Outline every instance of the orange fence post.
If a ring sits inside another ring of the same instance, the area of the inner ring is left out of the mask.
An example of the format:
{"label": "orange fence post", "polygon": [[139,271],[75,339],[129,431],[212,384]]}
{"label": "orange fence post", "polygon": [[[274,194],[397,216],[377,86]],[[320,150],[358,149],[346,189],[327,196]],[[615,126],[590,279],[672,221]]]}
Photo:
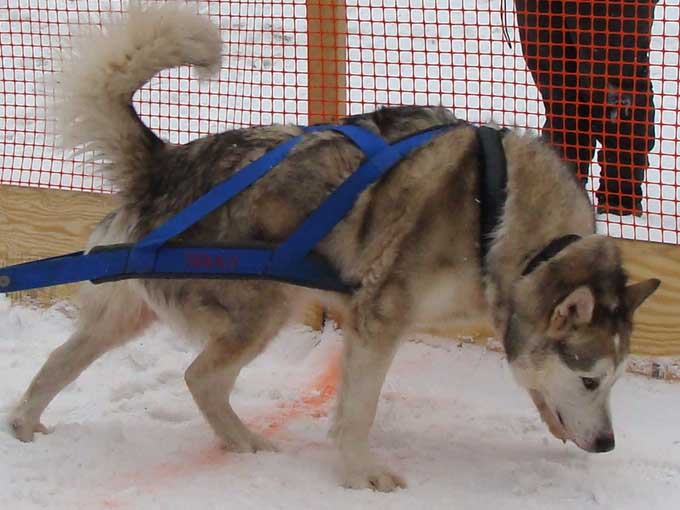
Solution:
{"label": "orange fence post", "polygon": [[344,0],[307,0],[308,64],[309,124],[332,121],[346,114],[346,43],[347,27],[345,5]]}
{"label": "orange fence post", "polygon": [[[347,52],[346,47],[347,26],[344,0],[307,0],[308,66],[308,84],[309,124],[331,122],[346,114],[346,56]],[[316,330],[321,330],[324,320],[324,310],[319,303],[305,310],[302,319],[305,324]]]}

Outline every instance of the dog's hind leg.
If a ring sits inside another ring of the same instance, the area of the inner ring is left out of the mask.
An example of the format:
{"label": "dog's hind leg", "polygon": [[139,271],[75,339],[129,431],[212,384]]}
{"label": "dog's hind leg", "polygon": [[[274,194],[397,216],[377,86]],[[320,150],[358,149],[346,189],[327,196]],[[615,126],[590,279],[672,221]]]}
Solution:
{"label": "dog's hind leg", "polygon": [[209,341],[205,348],[186,370],[185,379],[193,398],[204,416],[216,434],[224,443],[226,449],[237,452],[276,451],[276,447],[269,440],[254,433],[245,426],[234,411],[229,402],[230,395],[241,369],[264,349],[270,339],[274,337],[288,316],[285,306],[279,306],[274,299],[267,303],[263,300],[256,304],[242,301],[233,306],[224,302],[218,310],[222,317],[220,331],[209,334]]}
{"label": "dog's hind leg", "polygon": [[407,314],[406,296],[398,282],[392,282],[379,291],[379,296],[371,299],[359,299],[356,305],[353,323],[345,332],[345,347],[342,385],[338,401],[334,425],[330,433],[338,445],[343,473],[343,486],[350,488],[370,488],[387,492],[406,485],[403,479],[375,460],[369,450],[368,442],[370,429],[375,418],[380,392],[397,348]]}
{"label": "dog's hind leg", "polygon": [[142,299],[133,292],[128,281],[97,286],[87,285],[81,293],[82,303],[76,330],[66,342],[52,352],[29,386],[10,418],[10,424],[16,437],[22,441],[32,441],[35,432],[47,433],[47,429],[40,421],[43,411],[58,393],[77,378],[83,370],[106,352],[134,338],[155,320],[155,316]]}

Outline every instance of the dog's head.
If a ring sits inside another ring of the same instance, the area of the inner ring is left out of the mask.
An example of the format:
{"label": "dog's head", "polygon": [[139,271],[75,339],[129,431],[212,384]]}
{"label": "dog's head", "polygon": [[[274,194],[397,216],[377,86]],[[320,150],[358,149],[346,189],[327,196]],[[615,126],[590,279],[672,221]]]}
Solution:
{"label": "dog's head", "polygon": [[512,311],[507,326],[504,342],[510,365],[518,382],[528,390],[538,410],[554,436],[565,441],[570,440],[586,451],[605,452],[615,448],[609,405],[610,390],[624,369],[629,350],[633,313],[644,300],[655,291],[660,282],[654,278],[634,285],[627,285],[619,251],[613,241],[605,237],[593,235],[574,243],[518,281],[513,288]]}

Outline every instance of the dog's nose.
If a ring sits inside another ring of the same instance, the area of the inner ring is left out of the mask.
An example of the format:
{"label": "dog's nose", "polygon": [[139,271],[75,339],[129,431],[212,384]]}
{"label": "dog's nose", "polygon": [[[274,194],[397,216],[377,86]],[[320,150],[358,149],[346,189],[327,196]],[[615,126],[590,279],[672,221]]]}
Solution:
{"label": "dog's nose", "polygon": [[608,452],[614,449],[615,445],[615,439],[613,434],[606,434],[608,435],[599,436],[595,441],[594,448],[593,452],[601,453]]}

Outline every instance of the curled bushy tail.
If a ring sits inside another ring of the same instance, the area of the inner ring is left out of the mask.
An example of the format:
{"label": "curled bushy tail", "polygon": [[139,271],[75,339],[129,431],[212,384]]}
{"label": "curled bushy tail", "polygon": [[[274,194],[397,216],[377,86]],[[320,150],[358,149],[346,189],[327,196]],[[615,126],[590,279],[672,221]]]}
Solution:
{"label": "curled bushy tail", "polygon": [[162,143],[140,120],[131,104],[133,93],[161,70],[182,65],[194,65],[206,74],[219,68],[221,42],[218,28],[206,18],[174,4],[158,4],[144,7],[134,3],[121,19],[74,41],[73,50],[65,55],[62,71],[57,78],[55,112],[57,120],[57,134],[61,135],[65,148],[94,153],[94,158],[104,164],[107,177],[122,191],[129,191],[146,178],[153,169],[149,164],[152,150]]}

